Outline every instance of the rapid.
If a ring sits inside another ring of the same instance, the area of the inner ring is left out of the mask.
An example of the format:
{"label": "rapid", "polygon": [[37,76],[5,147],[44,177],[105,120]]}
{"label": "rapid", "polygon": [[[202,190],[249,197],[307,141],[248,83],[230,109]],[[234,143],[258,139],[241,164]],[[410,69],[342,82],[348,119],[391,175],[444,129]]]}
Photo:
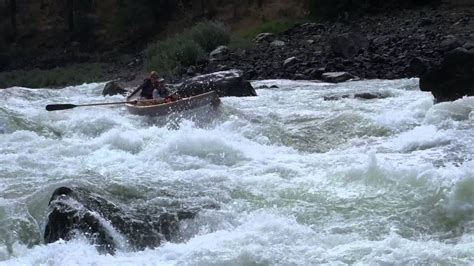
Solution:
{"label": "rapid", "polygon": [[[46,89],[8,88],[0,92],[0,265],[247,265],[442,264],[473,265],[474,259],[474,97],[466,97],[453,102],[434,104],[431,94],[418,90],[418,79],[357,81],[335,84],[273,80],[253,82],[259,97],[223,97],[220,113],[209,122],[204,123],[183,119],[164,121],[131,115],[124,106],[76,108],[48,113],[44,108],[46,104],[121,101],[122,97],[117,96],[102,98],[103,83],[87,84],[58,90]],[[131,252],[124,243],[114,256],[101,254],[81,236],[70,242],[61,241],[46,245],[41,241],[49,209],[47,205],[53,191],[60,186],[83,186],[125,207],[134,209],[165,206],[203,206],[211,204],[219,208],[203,208],[195,219],[182,222],[180,231],[181,241],[165,243],[157,248]],[[350,97],[328,101],[325,96],[351,95],[360,92],[376,93],[380,98],[367,100]]]}

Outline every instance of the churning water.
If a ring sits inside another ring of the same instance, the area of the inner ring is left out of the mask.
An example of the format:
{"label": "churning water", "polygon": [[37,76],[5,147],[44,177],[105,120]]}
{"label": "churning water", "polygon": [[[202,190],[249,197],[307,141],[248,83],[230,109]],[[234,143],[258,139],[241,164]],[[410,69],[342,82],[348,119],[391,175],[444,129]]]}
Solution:
{"label": "churning water", "polygon": [[[47,113],[44,105],[54,103],[84,103],[123,100],[119,97],[101,98],[102,84],[91,84],[57,90],[38,90],[12,88],[0,91],[0,265],[73,265],[77,264],[114,265],[258,265],[373,264],[473,264],[474,257],[474,98],[470,97],[451,102],[434,105],[431,94],[419,91],[417,79],[389,81],[357,81],[337,85],[286,81],[258,81],[253,86],[278,85],[277,89],[259,89],[257,98],[224,98],[221,113],[210,123],[203,125],[188,120],[170,121],[164,126],[152,119],[130,115],[123,106],[79,108]],[[83,238],[46,245],[41,242],[46,221],[48,200],[54,190],[61,186],[81,186],[99,193],[125,208],[217,205],[217,209],[204,208],[195,219],[182,222],[180,233],[182,241],[138,252],[128,251],[125,244],[115,255],[102,255]],[[381,98],[366,100],[351,97],[325,102],[324,96],[351,94],[360,92],[376,93]]]}

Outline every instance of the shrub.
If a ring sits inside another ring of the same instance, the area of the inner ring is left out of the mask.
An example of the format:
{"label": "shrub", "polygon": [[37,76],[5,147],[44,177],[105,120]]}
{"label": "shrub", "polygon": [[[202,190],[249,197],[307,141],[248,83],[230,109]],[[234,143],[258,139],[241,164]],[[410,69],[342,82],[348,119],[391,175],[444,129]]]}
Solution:
{"label": "shrub", "polygon": [[230,37],[229,33],[222,24],[213,22],[201,22],[195,26],[171,38],[151,44],[145,51],[145,66],[147,70],[155,70],[165,74],[169,74],[174,73],[179,67],[186,67],[194,64],[205,57],[207,52],[209,52],[221,45],[229,43]]}
{"label": "shrub", "polygon": [[201,22],[196,25],[189,30],[191,38],[199,44],[206,52],[210,52],[216,48],[221,45],[228,44],[230,40],[230,35],[228,31],[222,23],[212,22]]}
{"label": "shrub", "polygon": [[242,33],[243,38],[253,38],[260,33],[267,32],[276,34],[280,34],[291,28],[301,21],[299,20],[287,19],[289,20],[282,20],[270,21],[263,24],[246,32]]}

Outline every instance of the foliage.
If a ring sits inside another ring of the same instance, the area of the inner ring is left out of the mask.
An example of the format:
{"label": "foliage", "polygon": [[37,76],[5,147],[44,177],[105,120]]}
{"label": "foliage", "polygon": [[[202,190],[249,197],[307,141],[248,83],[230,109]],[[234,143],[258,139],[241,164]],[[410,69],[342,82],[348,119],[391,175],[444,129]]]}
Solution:
{"label": "foliage", "polygon": [[221,23],[211,22],[201,22],[193,27],[171,38],[151,44],[145,51],[145,66],[147,70],[155,70],[161,73],[169,74],[174,72],[180,67],[184,67],[195,64],[206,56],[207,52],[211,51],[220,45],[224,45],[229,43],[230,37],[229,33]]}
{"label": "foliage", "polygon": [[244,50],[250,48],[253,44],[252,40],[249,38],[245,38],[238,34],[233,34],[231,37],[231,39],[229,44],[229,48],[232,50]]}
{"label": "foliage", "polygon": [[190,29],[189,33],[191,38],[201,46],[206,52],[210,52],[220,45],[229,43],[230,39],[230,35],[228,31],[222,23],[214,22],[200,22]]}
{"label": "foliage", "polygon": [[34,70],[19,70],[4,72],[0,72],[0,88],[5,88],[15,86],[20,86],[34,88],[53,87],[71,85],[84,83],[95,82],[106,79],[106,65],[99,63],[89,63],[87,64],[76,64],[65,67],[46,70],[32,69]]}
{"label": "foliage", "polygon": [[299,20],[291,19],[287,19],[285,20],[281,20],[269,21],[259,26],[252,29],[241,34],[243,38],[253,38],[260,33],[267,32],[277,34],[282,34],[282,33],[296,25],[296,24],[302,22]]}

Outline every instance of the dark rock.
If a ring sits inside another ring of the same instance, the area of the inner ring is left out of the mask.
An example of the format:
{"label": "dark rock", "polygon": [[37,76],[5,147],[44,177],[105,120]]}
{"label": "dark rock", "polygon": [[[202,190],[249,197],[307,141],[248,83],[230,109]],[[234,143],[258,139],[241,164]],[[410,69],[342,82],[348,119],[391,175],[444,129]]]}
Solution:
{"label": "dark rock", "polygon": [[440,49],[444,51],[449,51],[461,46],[461,44],[455,36],[449,35],[440,43]]}
{"label": "dark rock", "polygon": [[114,81],[111,81],[106,84],[102,92],[102,95],[105,96],[109,95],[110,96],[118,95],[119,94],[124,95],[128,92],[127,91]]}
{"label": "dark rock", "polygon": [[277,89],[280,88],[276,85],[273,85],[269,87],[273,89]]}
{"label": "dark rock", "polygon": [[308,75],[310,79],[321,79],[323,73],[327,71],[326,70],[325,68],[311,68],[307,70],[305,74],[307,74]]}
{"label": "dark rock", "polygon": [[427,71],[429,66],[429,62],[428,61],[418,57],[416,57],[411,60],[407,69],[408,74],[412,77],[418,77],[422,75]]}
{"label": "dark rock", "polygon": [[423,20],[422,18],[418,24],[418,27],[423,27],[428,26],[433,24],[433,20],[432,20],[428,18],[423,18]]}
{"label": "dark rock", "polygon": [[62,187],[55,190],[49,202],[49,213],[44,235],[44,239],[45,243],[51,243],[62,239],[67,241],[73,239],[79,234],[86,236],[101,252],[107,252],[113,254],[119,246],[127,246],[133,250],[142,250],[146,248],[153,248],[159,246],[164,240],[171,241],[178,229],[178,224],[180,220],[193,218],[197,212],[183,210],[171,213],[169,212],[164,212],[150,216],[127,213],[115,204],[105,199],[99,195],[82,188],[72,188]]}
{"label": "dark rock", "polygon": [[225,60],[228,56],[230,52],[230,49],[226,46],[220,46],[218,47],[210,53],[209,58],[210,62],[219,61]]}
{"label": "dark rock", "polygon": [[323,73],[321,77],[323,81],[334,83],[337,83],[346,81],[351,79],[355,77],[354,76],[347,72],[325,72],[327,73]]}
{"label": "dark rock", "polygon": [[336,95],[332,95],[324,96],[324,100],[328,101],[341,100],[339,99],[349,98],[362,99],[366,100],[373,99],[383,99],[389,97],[390,95],[382,93],[374,92],[360,92],[362,93],[348,94]]}
{"label": "dark rock", "polygon": [[197,69],[196,68],[195,66],[192,66],[188,67],[186,72],[187,72],[188,75],[193,75],[195,74]]}
{"label": "dark rock", "polygon": [[283,63],[283,67],[287,68],[296,64],[300,63],[302,61],[296,57],[292,57],[285,59]]}
{"label": "dark rock", "polygon": [[305,23],[299,26],[299,27],[307,31],[314,32],[325,30],[325,28],[326,28],[324,24],[314,23]]}
{"label": "dark rock", "polygon": [[293,79],[298,80],[306,80],[309,78],[304,74],[300,73],[296,73],[293,77]]}
{"label": "dark rock", "polygon": [[422,91],[431,91],[438,102],[445,101],[453,101],[466,95],[469,96],[474,96],[474,52],[461,48],[457,48],[446,55],[441,64],[432,70],[428,71],[425,75],[421,76],[420,81],[420,87]]}
{"label": "dark rock", "polygon": [[465,50],[470,50],[474,48],[474,42],[466,42],[463,46],[463,48],[467,49]]}
{"label": "dark rock", "polygon": [[378,37],[377,37],[372,40],[372,42],[375,46],[379,46],[384,44],[390,41],[391,37],[392,38],[394,37],[391,35],[386,35]]}
{"label": "dark rock", "polygon": [[326,101],[334,101],[339,100],[345,98],[349,98],[350,96],[350,94],[345,94],[343,95],[331,95],[325,96],[322,98]]}
{"label": "dark rock", "polygon": [[243,71],[234,69],[233,70],[223,71],[197,76],[186,80],[180,84],[176,85],[179,94],[184,97],[187,97],[196,95],[215,90],[220,96],[255,96],[257,95],[251,84],[244,78]]}
{"label": "dark rock", "polygon": [[257,43],[262,43],[266,42],[269,43],[275,40],[276,39],[276,35],[272,33],[261,33],[257,35],[254,40]]}
{"label": "dark rock", "polygon": [[388,96],[384,94],[380,93],[364,92],[362,93],[358,93],[354,94],[354,98],[370,100],[368,99],[380,99],[387,98]]}
{"label": "dark rock", "polygon": [[346,57],[352,57],[359,53],[362,50],[368,48],[369,44],[367,37],[361,34],[355,33],[347,33],[334,36],[330,41],[331,48],[334,53],[341,56]]}
{"label": "dark rock", "polygon": [[272,42],[271,43],[272,46],[281,47],[286,45],[287,44],[283,41],[279,40],[276,40]]}

